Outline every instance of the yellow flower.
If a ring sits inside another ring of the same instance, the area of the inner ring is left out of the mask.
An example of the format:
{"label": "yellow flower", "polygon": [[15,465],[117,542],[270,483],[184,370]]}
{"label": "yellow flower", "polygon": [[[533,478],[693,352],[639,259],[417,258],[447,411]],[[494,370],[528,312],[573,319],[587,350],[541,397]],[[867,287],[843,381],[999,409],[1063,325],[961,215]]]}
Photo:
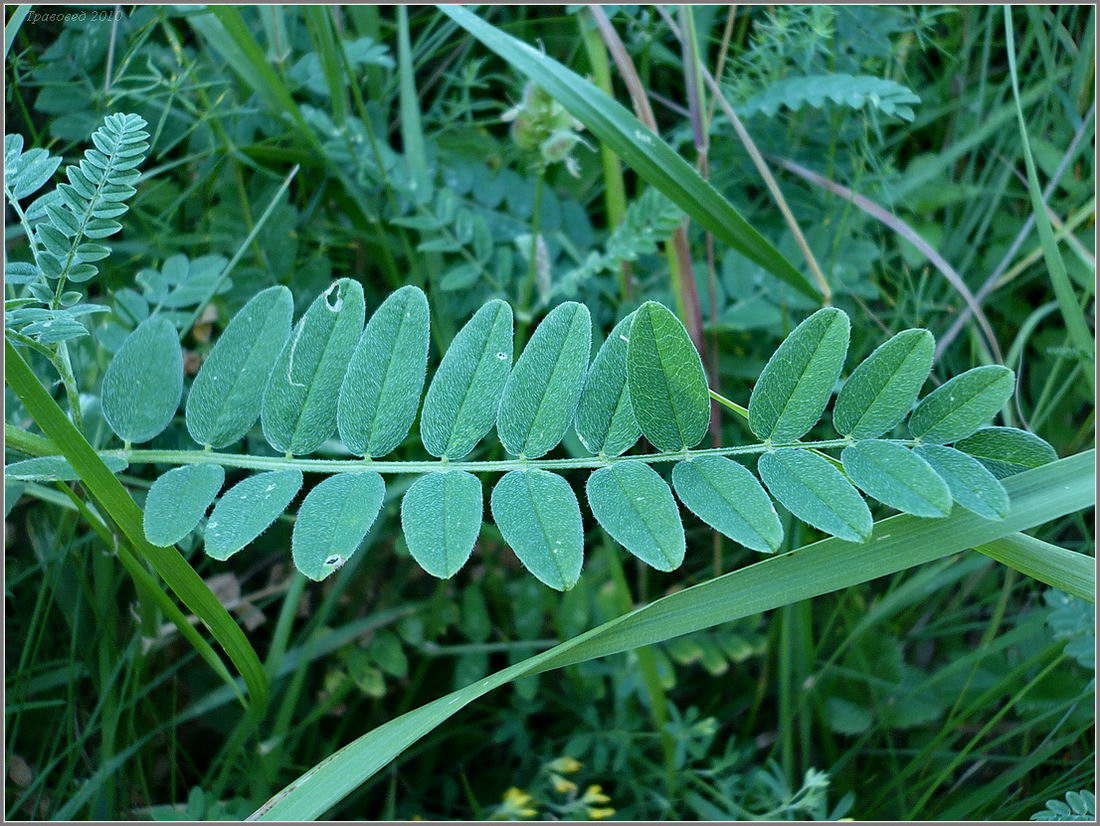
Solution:
{"label": "yellow flower", "polygon": [[568,774],[574,773],[580,770],[584,764],[570,756],[566,755],[558,758],[546,765],[552,771]]}
{"label": "yellow flower", "polygon": [[611,798],[603,793],[602,786],[594,784],[588,787],[581,799],[584,804],[600,804],[610,802]]}
{"label": "yellow flower", "polygon": [[597,808],[589,807],[586,811],[588,818],[592,820],[599,820],[606,819],[615,814],[615,809],[607,807]]}
{"label": "yellow flower", "polygon": [[516,787],[510,787],[504,794],[502,799],[507,804],[518,807],[523,806],[531,802],[532,798],[530,794]]}
{"label": "yellow flower", "polygon": [[553,787],[557,793],[562,794],[572,793],[577,791],[577,785],[573,782],[557,774],[552,772],[550,776]]}

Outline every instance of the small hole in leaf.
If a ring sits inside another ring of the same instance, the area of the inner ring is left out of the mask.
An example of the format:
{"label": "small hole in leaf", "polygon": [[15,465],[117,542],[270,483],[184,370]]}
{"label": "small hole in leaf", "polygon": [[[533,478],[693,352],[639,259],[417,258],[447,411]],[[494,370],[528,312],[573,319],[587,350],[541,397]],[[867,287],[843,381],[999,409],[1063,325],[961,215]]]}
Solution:
{"label": "small hole in leaf", "polygon": [[334,567],[338,568],[342,566],[344,562],[344,558],[338,554],[333,554],[326,558],[324,562],[326,566]]}

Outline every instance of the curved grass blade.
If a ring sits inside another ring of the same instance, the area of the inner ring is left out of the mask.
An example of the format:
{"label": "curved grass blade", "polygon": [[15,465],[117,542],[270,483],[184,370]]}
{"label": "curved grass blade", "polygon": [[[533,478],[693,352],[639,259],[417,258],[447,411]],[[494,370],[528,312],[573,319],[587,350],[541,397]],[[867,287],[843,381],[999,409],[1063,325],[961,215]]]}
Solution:
{"label": "curved grass blade", "polygon": [[153,484],[148,493],[145,501],[144,534],[151,544],[162,546],[171,546],[186,537],[198,524],[224,484],[225,472],[223,466],[212,464],[200,464],[174,468],[161,475]]}
{"label": "curved grass blade", "polygon": [[986,365],[971,369],[949,380],[923,398],[910,416],[909,429],[912,435],[925,441],[937,443],[951,443],[971,435],[996,414],[1010,397],[1015,385],[1015,373],[1002,365]]}
{"label": "curved grass blade", "polygon": [[851,542],[859,543],[866,542],[872,531],[872,519],[868,507],[858,492],[849,482],[829,461],[811,452],[796,448],[783,448],[760,456],[758,471],[769,492],[796,517],[826,533]]}
{"label": "curved grass blade", "polygon": [[1055,461],[1059,458],[1053,447],[1043,439],[1031,432],[1009,427],[984,427],[956,443],[955,447],[977,459],[999,479]]}
{"label": "curved grass blade", "polygon": [[848,348],[850,323],[846,313],[828,306],[812,314],[790,333],[768,361],[752,391],[748,407],[748,423],[751,431],[761,439],[779,443],[797,440],[807,433],[820,419],[841,371]]}
{"label": "curved grass blade", "polygon": [[425,378],[429,340],[429,309],[426,296],[418,287],[409,285],[396,290],[376,310],[367,324],[353,353],[340,389],[337,420],[341,440],[352,452],[362,456],[378,458],[390,453],[406,438],[415,418]]}
{"label": "curved grass blade", "polygon": [[457,334],[442,359],[427,392],[421,416],[420,432],[425,449],[433,456],[458,460],[467,455],[490,430],[496,419],[499,402],[511,368],[513,344],[512,308],[506,302],[495,299],[484,304]]}
{"label": "curved grass blade", "polygon": [[655,470],[645,463],[627,460],[601,468],[590,475],[586,483],[586,492],[590,509],[600,524],[614,540],[647,564],[661,571],[671,571],[683,564],[686,548],[685,536],[678,508],[667,484]]}
{"label": "curved grass blade", "polygon": [[183,387],[183,359],[175,327],[164,317],[153,316],[140,324],[124,341],[105,371],[102,383],[102,413],[112,431],[126,442],[137,443],[148,441],[162,432],[171,421],[179,405]]}
{"label": "curved grass blade", "polygon": [[[137,553],[146,560],[189,610],[203,621],[243,677],[250,696],[250,707],[257,715],[267,705],[268,679],[255,651],[242,631],[207,585],[174,547],[162,548],[151,544],[144,537],[141,510],[130,495],[37,379],[11,342],[5,341],[5,379],[45,435],[78,472],[87,489],[99,507],[118,527]],[[228,673],[219,659],[210,657],[209,652],[197,647],[201,656],[222,677],[228,679]],[[194,638],[189,631],[182,634],[194,643]],[[236,691],[236,684],[229,680],[229,685]]]}
{"label": "curved grass blade", "polygon": [[448,16],[524,75],[544,89],[645,180],[662,192],[707,230],[751,260],[811,298],[819,300],[820,294],[813,284],[736,211],[731,204],[670,147],[611,97],[594,85],[542,52],[503,32],[461,6],[438,6],[439,10]]}
{"label": "curved grass blade", "polygon": [[1075,552],[1043,541],[1022,533],[1015,533],[989,543],[973,545],[974,550],[1024,574],[1094,604],[1096,595],[1095,576],[1095,559],[1087,554]]}
{"label": "curved grass blade", "polygon": [[261,408],[261,420],[265,438],[275,449],[288,454],[302,455],[312,452],[328,439],[335,429],[339,391],[348,362],[363,327],[365,304],[362,286],[356,281],[345,278],[338,280],[317,297],[297,324],[279,355],[265,388]]}
{"label": "curved grass blade", "polygon": [[572,423],[583,386],[591,347],[591,323],[588,308],[576,302],[564,302],[553,309],[537,327],[506,382],[497,415],[497,429],[501,442],[510,453],[527,458],[539,458],[557,446]]}
{"label": "curved grass blade", "polygon": [[578,582],[583,562],[584,536],[580,509],[571,487],[561,476],[541,469],[509,471],[498,481],[491,495],[491,508],[494,519],[504,539],[530,573],[546,585],[559,591],[570,590]]}
{"label": "curved grass blade", "polygon": [[207,522],[205,536],[205,551],[212,558],[223,561],[239,551],[263,533],[288,506],[303,485],[303,474],[297,470],[279,470],[256,474],[246,478],[232,487],[220,498]]}
{"label": "curved grass blade", "polygon": [[1007,520],[994,523],[960,509],[945,519],[930,521],[902,514],[877,522],[870,542],[856,546],[831,538],[776,556],[664,597],[391,720],[354,740],[295,779],[250,816],[255,820],[301,820],[319,817],[414,743],[486,693],[521,677],[645,646],[859,584],[997,540],[1094,504],[1093,450],[1010,479],[1006,484],[1014,504]]}
{"label": "curved grass blade", "polygon": [[582,443],[591,453],[616,457],[635,444],[641,434],[630,400],[627,367],[629,336],[633,313],[618,323],[601,346],[588,372],[576,413],[576,431]]}
{"label": "curved grass blade", "polygon": [[648,301],[634,313],[630,329],[627,364],[630,399],[637,422],[648,440],[661,451],[670,451],[694,447],[704,438],[710,422],[710,403],[708,385],[700,356],[682,323],[669,309],[656,302]]}
{"label": "curved grass blade", "polygon": [[385,493],[385,484],[380,474],[372,472],[334,474],[323,480],[308,493],[299,509],[292,533],[292,556],[295,565],[302,574],[315,581],[321,581],[342,567],[358,549],[381,509]]}
{"label": "curved grass blade", "polygon": [[[63,456],[44,456],[21,460],[4,466],[4,479],[20,481],[77,481],[81,476]],[[105,466],[114,474],[126,469],[128,465],[127,461],[118,457],[104,456],[102,460]]]}
{"label": "curved grass blade", "polygon": [[834,405],[833,423],[838,433],[858,439],[874,439],[891,430],[903,420],[912,407],[931,369],[935,346],[934,338],[929,331],[922,329],[909,329],[898,333],[877,348],[856,368],[840,390]]}
{"label": "curved grass blade", "polygon": [[866,494],[900,511],[927,518],[943,518],[951,512],[952,496],[947,484],[922,457],[896,442],[869,439],[859,441],[843,449],[841,457],[844,468],[851,480]]}
{"label": "curved grass blade", "polygon": [[997,477],[975,458],[955,448],[938,445],[918,445],[913,451],[926,461],[947,484],[954,501],[978,515],[988,519],[1004,519],[1009,509],[1008,495]]}
{"label": "curved grass blade", "polygon": [[276,360],[290,333],[293,311],[293,297],[289,289],[280,285],[260,291],[238,311],[218,338],[191,386],[185,409],[186,424],[191,437],[200,444],[214,448],[224,447],[242,438],[259,418],[264,389]]}
{"label": "curved grass blade", "polygon": [[441,579],[448,579],[458,572],[470,557],[482,525],[483,499],[481,482],[472,474],[462,471],[453,470],[426,474],[415,481],[404,495],[401,506],[401,520],[403,532],[411,555],[426,572]]}
{"label": "curved grass blade", "polygon": [[783,529],[770,498],[752,473],[739,463],[723,456],[700,456],[677,463],[672,472],[673,485],[681,501],[701,520],[724,535],[748,548],[764,553],[774,553],[782,545]]}

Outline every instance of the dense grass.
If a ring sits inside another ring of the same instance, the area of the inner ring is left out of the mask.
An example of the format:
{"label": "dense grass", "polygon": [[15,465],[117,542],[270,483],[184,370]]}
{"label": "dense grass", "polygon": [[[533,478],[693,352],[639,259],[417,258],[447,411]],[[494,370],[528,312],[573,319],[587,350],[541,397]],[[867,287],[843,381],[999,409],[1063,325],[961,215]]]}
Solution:
{"label": "dense grass", "polygon": [[[135,111],[148,121],[152,146],[131,208],[88,296],[110,306],[69,349],[90,444],[113,446],[96,398],[104,370],[166,258],[215,254],[234,260],[230,285],[210,302],[186,306],[185,371],[193,377],[215,334],[256,290],[279,282],[294,289],[299,311],[336,276],[362,281],[372,308],[393,288],[414,282],[431,297],[434,360],[466,317],[491,296],[514,303],[521,339],[570,282],[603,333],[646,298],[674,306],[701,348],[712,388],[743,405],[765,360],[796,323],[820,305],[649,194],[644,176],[546,101],[560,143],[542,152],[501,116],[524,99],[524,79],[441,12],[429,7],[237,7],[218,14],[149,5],[62,23],[25,15],[7,52],[7,131],[73,162],[106,113]],[[935,383],[980,363],[1004,362],[1020,379],[1001,423],[1033,430],[1067,457],[1093,445],[1094,9],[1082,7],[932,7],[629,7],[605,7],[606,21],[570,7],[481,7],[480,16],[607,90],[713,184],[754,228],[853,318],[851,364],[896,330],[923,325],[938,337]],[[1025,819],[1065,792],[1094,788],[1093,607],[970,550],[890,576],[652,646],[524,678],[480,700],[417,743],[327,813],[334,818],[684,818]],[[182,554],[241,623],[270,680],[271,703],[251,715],[119,561],[113,529],[87,510],[84,483],[7,483],[7,814],[10,818],[242,818],[304,771],[368,729],[656,598],[759,559],[691,520],[685,566],[668,575],[634,564],[589,521],[584,575],[574,591],[553,593],[523,572],[493,526],[484,527],[473,561],[451,581],[431,580],[412,562],[399,532],[397,505],[410,480],[395,476],[362,551],[324,584],[309,583],[289,564],[290,515],[228,564],[210,561],[192,536]],[[1030,533],[1078,553],[1094,553],[1090,511],[1053,519]],[[752,439],[740,416],[724,415],[711,430],[715,445]],[[454,216],[456,204],[483,219],[491,235],[487,256]],[[134,465],[119,477],[139,502],[161,468]],[[27,260],[26,237],[9,209],[5,242],[10,257]],[[9,389],[7,428],[38,429]],[[181,418],[153,446],[192,449]],[[819,539],[811,529],[786,519],[787,549]],[[36,355],[31,366],[64,405],[53,366]],[[8,462],[36,452],[29,438],[8,435]],[[876,91],[856,107],[820,95]],[[734,111],[733,124],[704,76],[711,73]],[[474,459],[501,459],[499,446],[483,445]],[[257,434],[241,449],[271,455]],[[396,458],[423,458],[411,441]]]}

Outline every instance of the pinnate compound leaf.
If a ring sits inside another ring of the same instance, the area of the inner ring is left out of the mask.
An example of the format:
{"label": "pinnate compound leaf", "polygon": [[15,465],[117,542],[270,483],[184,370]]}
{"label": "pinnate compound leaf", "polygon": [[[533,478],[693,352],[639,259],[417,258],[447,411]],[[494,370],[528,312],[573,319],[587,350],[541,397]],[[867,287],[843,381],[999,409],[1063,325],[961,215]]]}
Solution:
{"label": "pinnate compound leaf", "polygon": [[858,439],[874,439],[889,431],[902,421],[911,408],[930,371],[934,354],[934,338],[929,331],[922,329],[909,329],[898,333],[877,348],[856,368],[840,390],[834,406],[833,423],[839,433]]}
{"label": "pinnate compound leaf", "polygon": [[677,463],[673,470],[672,477],[675,490],[682,502],[700,519],[719,532],[748,548],[765,553],[774,553],[782,544],[783,530],[770,498],[752,473],[739,463],[722,456],[700,456]]}
{"label": "pinnate compound leaf", "polygon": [[601,468],[590,475],[585,486],[590,509],[597,520],[613,539],[644,562],[661,571],[672,571],[683,562],[686,548],[684,532],[678,508],[667,483],[648,465],[640,461],[626,460]]}
{"label": "pinnate compound leaf", "polygon": [[[10,481],[76,481],[80,479],[79,474],[63,456],[47,456],[27,459],[5,465],[4,470],[5,478]],[[128,465],[127,461],[121,458],[112,456],[100,456],[103,462],[112,473],[124,471]]]}
{"label": "pinnate compound leaf", "polygon": [[337,419],[341,440],[354,453],[371,457],[386,456],[405,439],[415,418],[425,377],[429,340],[429,309],[426,296],[420,288],[409,285],[394,291],[374,313],[365,328],[353,353],[340,390]]}
{"label": "pinnate compound leaf", "polygon": [[224,561],[262,534],[288,506],[303,484],[303,474],[297,470],[279,470],[259,473],[246,478],[232,487],[220,498],[207,522],[205,536],[205,552],[213,558]]}
{"label": "pinnate compound leaf", "polygon": [[552,310],[539,325],[519,358],[506,383],[497,414],[497,429],[501,442],[510,453],[530,458],[541,457],[557,446],[572,422],[584,383],[591,345],[591,323],[588,308],[576,302],[564,302]]}
{"label": "pinnate compound leaf", "polygon": [[498,298],[484,304],[457,334],[443,357],[428,389],[421,415],[420,432],[425,449],[433,456],[459,459],[467,455],[489,431],[495,422],[500,398],[511,368],[513,343],[513,320],[511,306]]}
{"label": "pinnate compound leaf", "polygon": [[274,286],[259,292],[236,313],[219,337],[191,386],[185,409],[187,429],[195,442],[215,448],[224,447],[242,438],[259,418],[264,389],[275,362],[290,333],[293,311],[293,296],[285,286]]}
{"label": "pinnate compound leaf", "polygon": [[325,442],[335,430],[339,391],[348,362],[363,327],[365,304],[362,286],[356,281],[344,278],[338,280],[317,297],[298,322],[279,355],[265,388],[261,408],[261,420],[265,438],[277,450],[291,454],[308,454]]}
{"label": "pinnate compound leaf", "polygon": [[909,430],[914,437],[933,443],[951,443],[971,435],[996,414],[1010,397],[1015,385],[1015,373],[1002,365],[986,365],[971,369],[949,380],[921,400],[909,419]]}
{"label": "pinnate compound leaf", "polygon": [[986,519],[999,520],[1006,517],[1010,509],[1010,503],[1007,493],[998,478],[975,458],[955,448],[940,445],[926,444],[915,447],[914,452],[926,461],[947,484],[953,498],[961,506]]}
{"label": "pinnate compound leaf", "polygon": [[869,509],[859,493],[844,476],[827,460],[809,451],[797,448],[782,448],[760,456],[758,471],[769,492],[796,517],[826,533],[851,542],[865,542],[872,534],[872,518]]}
{"label": "pinnate compound leaf", "polygon": [[635,416],[643,434],[660,451],[670,451],[694,447],[704,438],[710,422],[710,401],[707,381],[700,356],[681,321],[667,308],[657,302],[647,301],[634,314],[630,329],[627,362],[629,393]]}
{"label": "pinnate compound leaf", "polygon": [[628,341],[633,315],[629,315],[616,325],[600,348],[588,372],[576,413],[576,431],[581,441],[590,452],[615,457],[633,446],[641,434],[630,399],[627,369]]}
{"label": "pinnate compound leaf", "polygon": [[426,474],[415,481],[404,495],[401,507],[401,520],[403,532],[411,555],[426,572],[441,579],[449,578],[459,571],[469,558],[480,531],[483,518],[483,498],[481,482],[473,475],[463,471],[452,470]]}
{"label": "pinnate compound leaf", "polygon": [[497,483],[491,495],[491,508],[494,519],[505,541],[528,570],[545,585],[560,591],[570,590],[577,582],[582,568],[584,543],[582,519],[577,499],[568,483],[559,475],[540,469],[508,471]]}
{"label": "pinnate compound leaf", "polygon": [[161,475],[153,484],[146,497],[144,513],[144,534],[151,544],[165,547],[173,545],[188,535],[197,525],[223,486],[225,478],[224,468],[215,464],[199,464],[174,468]]}
{"label": "pinnate compound leaf", "polygon": [[896,442],[869,439],[859,441],[845,448],[841,456],[845,471],[854,483],[868,495],[900,511],[923,517],[936,518],[945,517],[950,513],[952,500],[947,484],[923,458]]}
{"label": "pinnate compound leaf", "polygon": [[1006,478],[1017,473],[1055,461],[1058,457],[1053,447],[1043,439],[1031,432],[1009,427],[984,427],[958,442],[956,448],[976,458],[998,479]]}
{"label": "pinnate compound leaf", "polygon": [[102,381],[102,409],[104,417],[113,432],[125,441],[135,443],[146,442],[158,435],[169,425],[179,405],[183,388],[183,360],[176,329],[171,322],[159,315],[145,320],[128,335],[108,366]]}
{"label": "pinnate compound leaf", "polygon": [[755,385],[750,396],[748,421],[751,431],[760,438],[774,442],[789,442],[801,438],[816,424],[825,408],[844,363],[849,341],[850,323],[846,314],[839,309],[828,307],[816,311],[794,329],[770,358]]}
{"label": "pinnate compound leaf", "polygon": [[292,558],[298,570],[312,580],[321,581],[343,566],[358,549],[381,509],[385,493],[385,484],[380,474],[372,472],[338,473],[324,479],[309,492],[300,506],[292,533]]}

